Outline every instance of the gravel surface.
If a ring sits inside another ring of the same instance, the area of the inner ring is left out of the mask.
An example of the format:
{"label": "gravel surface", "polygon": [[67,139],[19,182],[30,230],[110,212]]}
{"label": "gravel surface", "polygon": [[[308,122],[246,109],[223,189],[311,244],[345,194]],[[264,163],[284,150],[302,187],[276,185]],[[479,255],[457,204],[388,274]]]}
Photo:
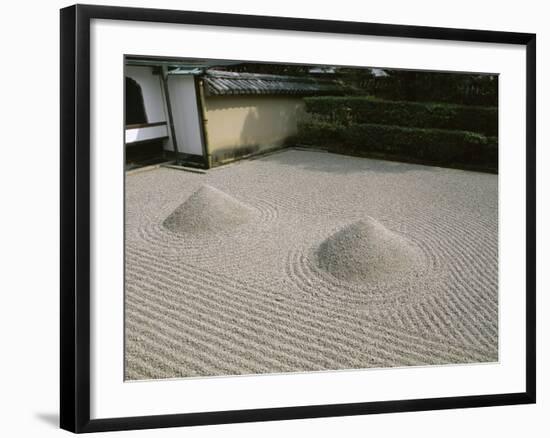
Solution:
{"label": "gravel surface", "polygon": [[126,176],[126,208],[125,375],[127,379],[150,379],[197,376],[227,375],[484,362],[498,361],[498,177],[494,175],[289,149],[272,155],[220,167],[201,174],[162,168]]}

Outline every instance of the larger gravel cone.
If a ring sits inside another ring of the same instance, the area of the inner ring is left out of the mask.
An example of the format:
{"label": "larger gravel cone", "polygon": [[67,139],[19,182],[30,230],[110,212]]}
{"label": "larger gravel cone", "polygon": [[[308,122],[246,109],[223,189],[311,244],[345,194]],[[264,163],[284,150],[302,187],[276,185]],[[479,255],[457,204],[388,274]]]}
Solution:
{"label": "larger gravel cone", "polygon": [[403,237],[389,230],[371,217],[346,226],[323,241],[315,252],[316,263],[319,267],[338,279],[347,282],[372,282],[389,281],[397,279],[406,273],[416,269],[421,265],[421,254],[419,250]]}

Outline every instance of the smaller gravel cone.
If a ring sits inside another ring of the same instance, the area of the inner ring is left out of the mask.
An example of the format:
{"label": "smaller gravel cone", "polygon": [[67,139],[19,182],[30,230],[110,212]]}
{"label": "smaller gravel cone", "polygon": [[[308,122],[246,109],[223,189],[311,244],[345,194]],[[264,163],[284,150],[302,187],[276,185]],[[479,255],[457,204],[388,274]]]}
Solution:
{"label": "smaller gravel cone", "polygon": [[227,232],[254,219],[255,214],[255,210],[224,192],[208,185],[204,185],[193,194],[164,220],[163,226],[173,232],[181,234],[208,233]]}

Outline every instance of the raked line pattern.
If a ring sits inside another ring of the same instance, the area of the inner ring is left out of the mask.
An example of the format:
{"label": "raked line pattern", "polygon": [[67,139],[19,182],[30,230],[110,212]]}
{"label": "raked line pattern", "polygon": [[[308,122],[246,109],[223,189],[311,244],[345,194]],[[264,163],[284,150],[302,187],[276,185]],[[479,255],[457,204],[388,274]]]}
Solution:
{"label": "raked line pattern", "polygon": [[[331,154],[293,150],[219,169],[202,176],[163,168],[127,176],[125,266],[125,377],[132,380],[203,376],[233,375],[491,362],[498,361],[498,177],[492,175],[338,156]],[[318,244],[337,228],[368,215],[421,249],[422,261],[410,276],[376,284],[346,284],[317,267],[312,254]],[[231,233],[204,237],[178,236],[162,227],[163,219],[203,184],[211,185],[258,210],[258,220]]]}

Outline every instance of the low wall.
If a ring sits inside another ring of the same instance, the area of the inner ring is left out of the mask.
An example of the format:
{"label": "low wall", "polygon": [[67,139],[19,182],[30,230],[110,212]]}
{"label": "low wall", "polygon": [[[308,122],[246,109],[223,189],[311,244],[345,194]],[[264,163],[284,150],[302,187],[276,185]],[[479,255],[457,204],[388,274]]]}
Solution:
{"label": "low wall", "polygon": [[209,96],[205,98],[205,125],[211,164],[214,166],[255,154],[265,152],[282,146],[287,138],[296,134],[298,129],[298,122],[303,118],[305,111],[303,99],[299,97],[277,96]]}

